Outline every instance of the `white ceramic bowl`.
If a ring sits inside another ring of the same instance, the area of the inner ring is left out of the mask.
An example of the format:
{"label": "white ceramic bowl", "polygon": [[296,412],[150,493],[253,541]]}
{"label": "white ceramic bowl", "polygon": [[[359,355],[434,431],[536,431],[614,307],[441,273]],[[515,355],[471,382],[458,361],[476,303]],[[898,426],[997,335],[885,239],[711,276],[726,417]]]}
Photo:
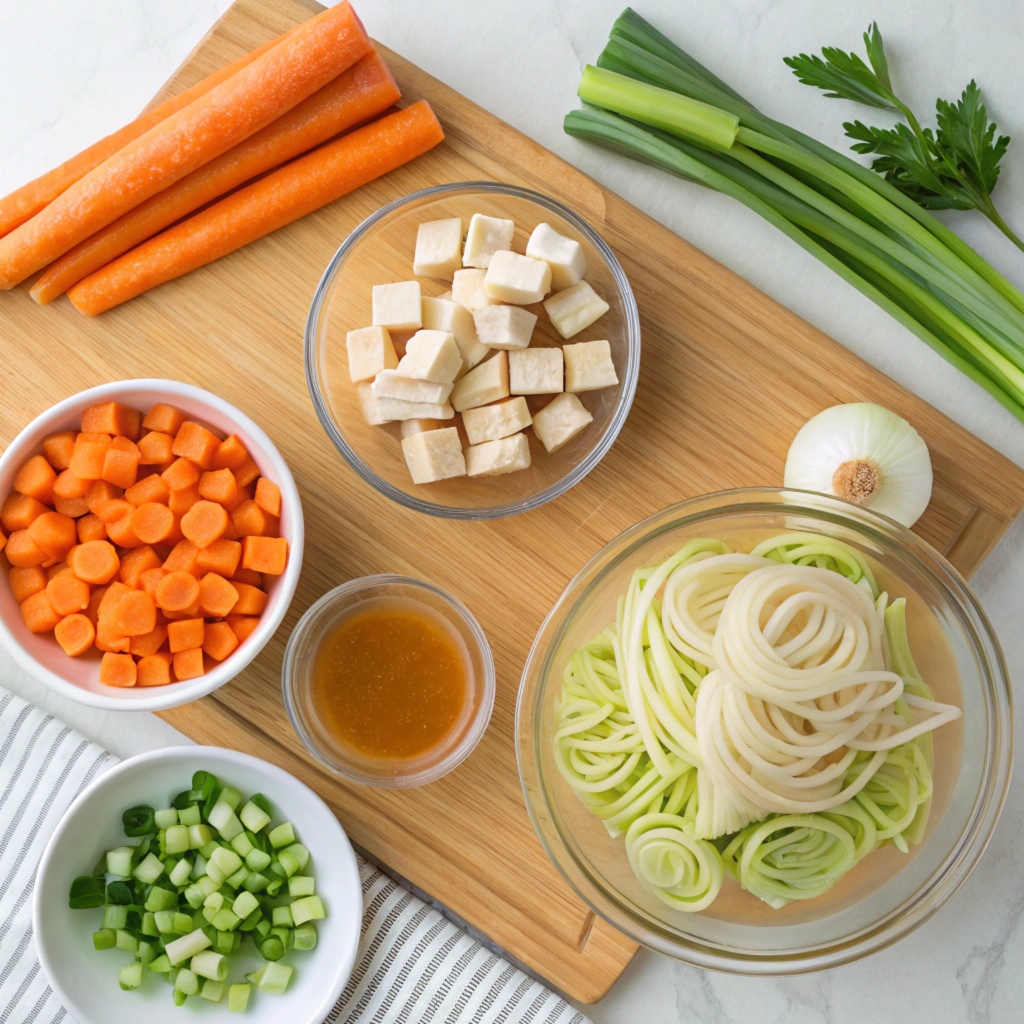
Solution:
{"label": "white ceramic bowl", "polygon": [[21,431],[0,458],[0,501],[10,493],[16,471],[30,456],[39,453],[42,439],[53,432],[79,428],[82,410],[105,401],[117,401],[144,411],[157,402],[165,402],[226,435],[234,433],[240,437],[262,473],[282,489],[281,534],[289,541],[289,558],[285,572],[268,584],[269,601],[256,629],[226,660],[201,677],[157,687],[118,689],[101,684],[98,678],[100,658],[95,651],[77,658],[68,658],[51,634],[31,634],[25,627],[17,604],[5,580],[0,580],[0,641],[22,667],[55,692],[85,705],[111,710],[156,711],[181,705],[211,693],[242,671],[264,647],[279,626],[294,595],[302,564],[304,530],[301,503],[291,472],[267,434],[239,410],[212,393],[190,385],[170,380],[142,379],[116,382],[83,391],[49,408]]}
{"label": "white ceramic bowl", "polygon": [[[230,1019],[225,1002],[213,1004],[191,997],[184,1009],[173,1005],[170,986],[162,978],[145,976],[141,989],[122,993],[117,982],[118,968],[131,961],[131,955],[119,950],[94,951],[90,934],[99,927],[100,909],[73,910],[68,907],[68,890],[75,876],[89,874],[104,850],[126,843],[120,817],[125,809],[144,802],[159,808],[188,786],[195,770],[207,770],[248,796],[261,791],[275,807],[274,823],[292,820],[299,840],[310,849],[316,886],[328,916],[317,923],[318,941],[314,951],[289,953],[284,960],[296,970],[284,995],[276,996],[253,991],[243,1020],[250,1024],[320,1024],[336,1003],[353,968],[360,935],[362,897],[358,868],[351,845],[333,813],[311,789],[283,770],[249,755],[214,747],[185,746],[165,749],[130,758],[96,779],[70,806],[50,838],[39,865],[33,899],[33,929],[42,965],[58,998],[80,1024],[182,1024],[183,1016]],[[242,971],[252,971],[262,960],[249,943],[232,958],[231,981],[242,981]]]}

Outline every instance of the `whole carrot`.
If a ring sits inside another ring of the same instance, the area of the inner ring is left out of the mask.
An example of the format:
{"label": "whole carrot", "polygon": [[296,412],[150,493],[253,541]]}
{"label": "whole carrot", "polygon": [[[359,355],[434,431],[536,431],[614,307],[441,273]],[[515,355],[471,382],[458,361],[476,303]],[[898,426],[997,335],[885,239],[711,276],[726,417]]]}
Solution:
{"label": "whole carrot", "polygon": [[145,200],[255,133],[326,84],[371,50],[373,46],[347,0],[300,25],[296,32],[205,95],[150,129],[76,182],[33,218],[0,240],[0,288],[11,288]]}
{"label": "whole carrot", "polygon": [[0,199],[0,238],[27,221],[73,184],[119,150],[171,115],[182,109],[226,80],[293,33],[294,28],[220,69],[187,90],[164,101],[119,130],[107,136],[57,167]]}
{"label": "whole carrot", "polygon": [[419,101],[302,156],[148,241],[69,289],[69,299],[79,311],[89,315],[99,314],[147,290],[211,262],[319,208],[419,156],[443,140],[442,129],[427,101]]}
{"label": "whole carrot", "polygon": [[401,93],[384,61],[374,50],[306,100],[256,134],[133,209],[53,262],[33,285],[30,294],[40,305],[51,302],[74,284],[173,223],[261,173],[313,148],[331,137],[387,109],[399,99]]}

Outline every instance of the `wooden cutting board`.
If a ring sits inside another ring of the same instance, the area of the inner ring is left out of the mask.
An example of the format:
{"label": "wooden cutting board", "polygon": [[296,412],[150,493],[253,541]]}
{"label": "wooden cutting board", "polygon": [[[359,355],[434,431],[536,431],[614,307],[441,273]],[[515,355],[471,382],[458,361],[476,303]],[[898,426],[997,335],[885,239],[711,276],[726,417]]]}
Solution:
{"label": "wooden cutting board", "polygon": [[[446,129],[447,142],[427,156],[264,240],[93,320],[77,315],[65,298],[44,309],[30,300],[26,286],[0,296],[0,346],[6,365],[0,381],[0,443],[6,445],[28,420],[64,396],[106,381],[133,376],[178,378],[218,392],[261,423],[289,461],[304,501],[308,550],[299,590],[283,627],[253,665],[215,695],[162,716],[197,741],[242,749],[288,768],[324,796],[358,844],[443,903],[559,989],[587,1003],[601,998],[631,960],[636,946],[589,912],[551,867],[534,836],[521,799],[513,743],[513,715],[519,677],[532,637],[561,589],[590,556],[626,527],[672,502],[722,488],[780,483],[788,443],[807,417],[835,403],[870,399],[897,411],[914,424],[929,444],[935,468],[935,497],[916,530],[970,576],[1024,505],[1024,473],[969,433],[691,246],[532,141],[382,46],[407,101],[429,98]],[[317,423],[304,383],[301,339],[307,308],[324,266],[349,231],[383,203],[430,184],[482,178],[525,184],[566,201],[597,228],[616,251],[635,289],[643,326],[643,366],[633,411],[618,441],[599,467],[570,493],[536,512],[498,522],[454,522],[421,517],[379,496],[344,464]],[[478,616],[492,644],[498,669],[498,697],[490,729],[473,756],[449,777],[417,791],[386,791],[347,785],[325,774],[305,756],[285,716],[280,693],[281,657],[291,626],[324,591],[355,576],[389,571],[427,577],[456,593]],[[238,0],[169,83],[163,95],[177,92],[320,9],[307,0]]]}

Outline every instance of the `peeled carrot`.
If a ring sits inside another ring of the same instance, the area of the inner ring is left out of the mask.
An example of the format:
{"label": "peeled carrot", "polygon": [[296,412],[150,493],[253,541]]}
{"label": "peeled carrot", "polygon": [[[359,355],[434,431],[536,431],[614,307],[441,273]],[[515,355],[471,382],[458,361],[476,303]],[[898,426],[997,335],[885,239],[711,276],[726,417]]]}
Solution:
{"label": "peeled carrot", "polygon": [[40,304],[48,304],[80,280],[178,220],[269,169],[276,167],[386,109],[397,101],[401,95],[383,59],[373,51],[313,95],[256,134],[133,209],[53,262],[33,285],[30,294]]}
{"label": "peeled carrot", "polygon": [[5,549],[7,559],[13,567],[24,568],[42,565],[47,560],[47,556],[38,546],[30,535],[27,529],[13,531],[9,536]]}
{"label": "peeled carrot", "polygon": [[42,442],[43,454],[52,467],[58,472],[66,470],[69,466],[75,440],[76,432],[72,431],[64,431],[45,437]]}
{"label": "peeled carrot", "polygon": [[238,488],[236,480],[231,470],[225,468],[203,472],[198,485],[200,495],[207,500],[216,502],[227,508],[232,508],[238,503]]}
{"label": "peeled carrot", "polygon": [[165,433],[173,437],[177,432],[186,417],[182,411],[175,407],[165,403],[155,403],[143,418],[142,426],[148,430]]}
{"label": "peeled carrot", "polygon": [[[239,467],[233,471],[237,484],[240,489],[245,489],[259,477],[260,473],[258,466],[252,458],[247,455],[245,459]],[[245,497],[252,497],[252,493],[248,493]]]}
{"label": "peeled carrot", "polygon": [[16,473],[13,483],[13,490],[46,504],[52,501],[54,493],[54,486],[57,476],[54,470],[43,455],[37,455],[30,458]]}
{"label": "peeled carrot", "polygon": [[138,441],[141,459],[140,465],[159,465],[171,461],[173,457],[172,450],[173,436],[159,431],[152,431]]}
{"label": "peeled carrot", "polygon": [[173,668],[176,679],[182,681],[201,676],[206,672],[203,660],[203,653],[200,647],[177,652],[173,656]]}
{"label": "peeled carrot", "polygon": [[[134,485],[137,479],[140,454],[136,445],[126,438],[118,436],[114,438],[112,444],[105,452],[102,470],[102,479],[122,489],[126,489]],[[117,442],[124,442],[123,446]]]}
{"label": "peeled carrot", "polygon": [[146,686],[167,685],[173,681],[171,670],[173,656],[166,652],[158,652],[151,655],[141,657],[137,665],[137,686]]}
{"label": "peeled carrot", "polygon": [[207,616],[220,618],[230,613],[237,602],[239,595],[237,589],[227,580],[218,574],[212,572],[205,575],[200,582],[199,589],[200,610]]}
{"label": "peeled carrot", "polygon": [[[67,294],[77,309],[88,315],[95,315],[217,259],[296,220],[417,157],[442,141],[444,134],[428,102],[421,101],[356,130],[297,159],[137,247],[75,285]],[[2,247],[5,240],[0,240],[0,278],[2,274]]]}
{"label": "peeled carrot", "polygon": [[213,464],[214,469],[226,468],[235,471],[242,467],[249,457],[249,453],[237,435],[232,435],[223,441],[214,457]]}
{"label": "peeled carrot", "polygon": [[168,571],[161,566],[150,569],[147,569],[140,574],[137,580],[136,586],[151,593],[155,593],[160,581],[168,575]]}
{"label": "peeled carrot", "polygon": [[118,131],[106,137],[69,160],[0,200],[0,238],[35,215],[73,184],[125,146],[149,131],[152,127],[193,102],[238,72],[295,31],[293,29],[214,73],[193,87],[161,103]]}
{"label": "peeled carrot", "polygon": [[279,575],[283,573],[287,564],[288,542],[283,538],[259,536],[245,536],[242,542],[242,566],[262,574]]}
{"label": "peeled carrot", "polygon": [[89,650],[93,645],[95,638],[95,628],[87,616],[78,613],[65,616],[54,628],[55,637],[66,654],[72,657],[77,657]]}
{"label": "peeled carrot", "polygon": [[222,440],[206,428],[192,421],[186,420],[179,429],[174,439],[172,451],[175,456],[188,459],[203,470],[209,469],[214,455]]}
{"label": "peeled carrot", "polygon": [[239,641],[231,627],[225,622],[216,622],[209,624],[205,627],[204,639],[202,650],[216,661],[222,661],[232,653],[238,647]]}
{"label": "peeled carrot", "polygon": [[248,616],[256,616],[261,615],[265,608],[268,600],[268,595],[263,591],[253,586],[238,582],[231,583],[238,592],[239,596],[237,603],[232,610],[233,614]]}
{"label": "peeled carrot", "polygon": [[161,475],[171,491],[183,490],[197,484],[201,474],[199,467],[188,458],[177,458]]}
{"label": "peeled carrot", "polygon": [[170,572],[184,571],[195,576],[199,549],[190,540],[182,540],[176,544],[164,562],[163,568]]}
{"label": "peeled carrot", "polygon": [[147,544],[126,552],[121,559],[119,574],[120,580],[127,586],[133,589],[139,589],[141,575],[149,570],[162,568],[162,560],[152,547]]}
{"label": "peeled carrot", "polygon": [[13,567],[9,570],[8,577],[11,590],[16,602],[20,604],[27,598],[45,589],[47,585],[47,579],[43,570],[37,566],[28,567]]}
{"label": "peeled carrot", "polygon": [[201,550],[222,537],[228,522],[228,514],[222,506],[214,502],[203,500],[196,503],[181,519],[181,528],[185,537],[190,540]]}
{"label": "peeled carrot", "polygon": [[259,618],[250,615],[230,614],[225,620],[235,634],[240,643],[247,639],[259,624]]}
{"label": "peeled carrot", "polygon": [[165,611],[181,611],[189,607],[198,601],[200,593],[199,583],[193,575],[185,571],[172,571],[159,582],[155,592],[156,604]]}
{"label": "peeled carrot", "polygon": [[97,479],[90,487],[86,495],[86,501],[90,512],[99,516],[99,510],[110,501],[120,498],[122,494],[122,490],[107,482]]}
{"label": "peeled carrot", "polygon": [[54,629],[61,619],[61,615],[54,609],[46,591],[44,590],[32,595],[20,604],[20,608],[25,626],[32,633],[48,632]]}
{"label": "peeled carrot", "polygon": [[55,511],[48,511],[34,520],[28,529],[29,535],[36,544],[48,557],[59,560],[64,558],[77,541],[77,533],[74,520]]}
{"label": "peeled carrot", "polygon": [[53,577],[46,586],[46,593],[51,605],[59,615],[65,616],[84,611],[88,608],[90,597],[90,586],[72,574],[60,574]]}
{"label": "peeled carrot", "polygon": [[0,508],[0,522],[5,530],[9,533],[19,530],[26,530],[37,517],[48,511],[46,505],[36,499],[16,493],[11,493]]}
{"label": "peeled carrot", "polygon": [[130,637],[129,653],[138,657],[146,657],[156,653],[160,650],[167,637],[167,629],[166,625],[159,623],[151,631],[145,634]]}
{"label": "peeled carrot", "polygon": [[162,542],[171,534],[174,523],[174,515],[168,506],[154,502],[148,502],[137,507],[131,517],[131,528],[135,535],[145,544],[154,544]]}
{"label": "peeled carrot", "polygon": [[141,203],[271,123],[340,74],[372,49],[372,44],[347,0],[299,26],[295,33],[187,107],[163,121],[104,161],[55,199],[47,208],[0,240],[0,288],[11,288]]}
{"label": "peeled carrot", "polygon": [[241,544],[237,541],[229,539],[221,538],[200,551],[196,560],[196,568],[203,572],[213,572],[227,579],[231,578],[238,567],[241,555]]}
{"label": "peeled carrot", "polygon": [[121,595],[113,611],[112,626],[120,634],[128,637],[139,636],[152,632],[156,626],[156,605],[152,595],[144,591],[133,590]]}
{"label": "peeled carrot", "polygon": [[70,558],[69,564],[77,577],[89,584],[105,584],[110,582],[119,570],[120,560],[112,544],[105,540],[96,540],[83,543],[77,546]]}
{"label": "peeled carrot", "polygon": [[124,404],[111,401],[87,408],[82,413],[82,432],[124,436],[134,442],[139,436],[142,418],[141,412]]}
{"label": "peeled carrot", "polygon": [[91,540],[107,540],[107,535],[105,526],[98,516],[90,512],[77,519],[76,526],[79,543],[84,543]]}
{"label": "peeled carrot", "polygon": [[135,661],[129,654],[108,652],[103,655],[100,666],[99,681],[106,685],[125,688],[136,685],[137,677],[137,670]]}
{"label": "peeled carrot", "polygon": [[254,498],[257,505],[273,516],[280,517],[282,502],[280,488],[276,484],[262,476],[256,483]]}
{"label": "peeled carrot", "polygon": [[169,648],[172,654],[177,654],[178,652],[202,647],[205,631],[205,626],[203,618],[192,618],[184,620],[170,622],[167,627]]}
{"label": "peeled carrot", "polygon": [[232,521],[240,537],[244,538],[248,536],[271,536],[277,532],[278,520],[270,515],[251,498],[239,504],[231,513]]}
{"label": "peeled carrot", "polygon": [[141,479],[134,485],[126,490],[123,497],[137,507],[152,502],[166,504],[169,497],[170,490],[165,480],[159,474],[155,473]]}

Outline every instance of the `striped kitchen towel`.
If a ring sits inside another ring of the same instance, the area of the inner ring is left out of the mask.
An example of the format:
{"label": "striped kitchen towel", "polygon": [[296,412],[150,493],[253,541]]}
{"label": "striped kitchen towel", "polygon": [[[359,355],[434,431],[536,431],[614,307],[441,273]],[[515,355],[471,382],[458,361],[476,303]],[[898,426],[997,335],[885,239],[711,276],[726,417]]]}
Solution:
{"label": "striped kitchen towel", "polygon": [[[412,893],[360,858],[364,908],[360,948],[355,969],[341,998],[326,1020],[333,1024],[588,1024],[587,1019],[555,994],[477,942]],[[0,1024],[75,1024],[48,985],[32,942],[31,907],[36,867],[50,834],[73,799],[97,776],[118,762],[116,757],[43,711],[0,688]]]}

